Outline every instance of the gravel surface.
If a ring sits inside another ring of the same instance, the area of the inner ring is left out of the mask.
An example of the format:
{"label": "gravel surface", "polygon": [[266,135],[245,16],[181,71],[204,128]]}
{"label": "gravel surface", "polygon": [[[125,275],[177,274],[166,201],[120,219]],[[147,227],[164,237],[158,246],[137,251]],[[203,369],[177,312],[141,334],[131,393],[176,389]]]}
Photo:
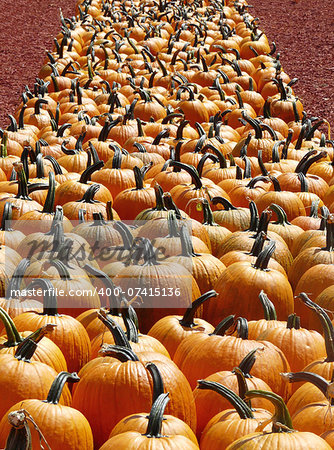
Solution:
{"label": "gravel surface", "polygon": [[5,128],[9,123],[7,114],[12,114],[20,101],[20,97],[25,85],[33,86],[34,80],[43,64],[46,54],[46,50],[52,49],[53,39],[61,29],[59,9],[62,9],[64,17],[74,16],[76,0],[0,0],[0,21],[1,25],[0,33],[0,126]]}
{"label": "gravel surface", "polygon": [[294,90],[303,103],[306,111],[315,116],[327,119],[333,127],[334,121],[334,13],[332,0],[301,0],[297,2],[293,0],[248,0],[254,7],[251,11],[252,16],[260,18],[260,27],[271,41],[275,42],[280,53],[283,68],[289,74],[290,78],[297,77],[300,81],[294,86]]}
{"label": "gravel surface", "polygon": [[[269,39],[276,42],[284,70],[292,77],[299,77],[299,82],[295,87],[295,92],[303,102],[305,109],[313,115],[325,118],[334,126],[334,109],[332,105],[334,98],[334,14],[331,0],[298,1],[290,0],[248,0],[253,7],[251,13],[260,19],[260,27],[267,35]],[[0,19],[2,24],[0,35],[0,127],[8,126],[7,113],[13,113],[25,85],[32,86],[45,57],[46,50],[52,48],[54,38],[60,29],[59,8],[61,8],[65,17],[73,15],[75,8],[75,0],[60,0],[48,2],[44,0],[16,0],[1,0]]]}

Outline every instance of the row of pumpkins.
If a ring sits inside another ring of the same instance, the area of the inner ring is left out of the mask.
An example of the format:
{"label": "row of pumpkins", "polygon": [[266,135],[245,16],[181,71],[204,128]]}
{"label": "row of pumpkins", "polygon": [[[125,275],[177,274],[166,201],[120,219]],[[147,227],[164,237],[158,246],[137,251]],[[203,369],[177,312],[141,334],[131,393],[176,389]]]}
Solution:
{"label": "row of pumpkins", "polygon": [[27,86],[6,130],[1,128],[0,169],[0,291],[0,447],[7,450],[48,448],[53,450],[132,449],[246,449],[255,448],[328,449],[334,447],[334,327],[328,314],[333,309],[334,277],[334,148],[328,121],[308,116],[292,88],[297,81],[285,74],[274,44],[270,44],[245,0],[146,1],[122,0],[79,0],[74,18],[61,18],[61,28],[31,91]]}

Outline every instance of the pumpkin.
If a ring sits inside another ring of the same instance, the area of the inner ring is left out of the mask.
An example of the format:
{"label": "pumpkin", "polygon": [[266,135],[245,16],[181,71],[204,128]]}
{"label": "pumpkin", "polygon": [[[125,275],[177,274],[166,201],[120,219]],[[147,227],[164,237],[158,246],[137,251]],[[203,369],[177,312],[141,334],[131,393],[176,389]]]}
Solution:
{"label": "pumpkin", "polygon": [[0,308],[0,318],[5,328],[6,334],[0,337],[0,353],[4,353],[15,354],[18,346],[27,338],[39,344],[34,354],[31,359],[34,361],[40,361],[54,368],[58,372],[62,371],[67,369],[65,358],[57,345],[52,340],[45,337],[49,332],[52,332],[55,326],[48,324],[34,332],[28,331],[24,331],[21,335],[18,331],[15,325],[10,317],[4,309]]}
{"label": "pumpkin", "polygon": [[214,327],[210,324],[202,319],[195,317],[196,312],[202,304],[211,298],[217,295],[215,291],[211,290],[202,295],[192,303],[186,311],[183,316],[166,316],[156,322],[148,332],[148,335],[152,336],[159,340],[166,348],[172,359],[178,346],[183,339],[189,334],[200,332],[210,333],[214,331]]}
{"label": "pumpkin", "polygon": [[187,450],[194,450],[199,449],[198,445],[192,440],[182,434],[162,435],[161,432],[162,423],[164,418],[163,415],[165,407],[169,400],[168,394],[161,394],[152,406],[148,421],[146,432],[144,434],[138,431],[126,431],[111,438],[102,445],[101,450],[106,450],[115,448],[127,450],[138,449],[138,445],[143,449],[174,449],[176,450],[180,448]]}
{"label": "pumpkin", "polygon": [[292,419],[295,427],[302,431],[308,431],[313,432],[319,435],[333,428],[333,418],[332,420],[331,410],[333,406],[333,401],[331,393],[332,384],[328,382],[322,377],[316,374],[304,371],[300,372],[283,374],[283,376],[288,382],[293,383],[296,381],[306,381],[316,386],[326,398],[324,401],[312,402],[302,407],[293,414]]}
{"label": "pumpkin", "polygon": [[55,369],[46,364],[39,361],[30,361],[38,345],[38,344],[29,338],[16,350],[15,355],[7,354],[0,354],[0,360],[3,370],[0,379],[0,385],[3,393],[0,408],[1,418],[9,408],[15,403],[28,398],[45,398],[51,386],[54,379],[57,375]]}
{"label": "pumpkin", "polygon": [[[240,374],[244,374],[246,385],[246,391],[251,388],[256,389],[271,390],[267,384],[259,378],[252,376],[250,373],[255,362],[257,349],[248,353],[237,366],[231,370],[226,370],[220,371],[208,376],[202,381],[212,383],[219,383],[238,395],[243,399],[245,388],[244,382],[240,382]],[[212,418],[222,411],[227,410],[230,406],[229,399],[221,395],[213,389],[202,389],[199,383],[193,391],[196,405],[197,415],[197,436],[200,436],[206,426]],[[262,399],[255,399],[252,403],[253,408],[261,408],[270,411],[274,411],[272,404],[266,400]]]}
{"label": "pumpkin", "polygon": [[258,390],[254,390],[246,392],[246,398],[264,397],[271,401],[275,406],[275,413],[273,417],[272,432],[255,432],[240,438],[226,448],[229,450],[235,450],[239,448],[248,449],[252,449],[256,446],[269,447],[273,446],[278,449],[283,449],[289,446],[297,450],[312,446],[318,449],[329,449],[328,443],[315,434],[310,432],[299,432],[294,430],[291,417],[284,402],[281,397],[276,394]]}
{"label": "pumpkin", "polygon": [[58,325],[50,337],[60,348],[66,360],[68,369],[70,370],[79,371],[82,366],[89,360],[90,354],[90,342],[87,333],[84,328],[77,320],[70,316],[58,314],[57,305],[57,301],[54,288],[50,281],[46,279],[36,279],[29,287],[40,287],[43,291],[44,300],[42,313],[30,312],[26,312],[14,318],[14,324],[20,332],[30,328],[35,329],[46,324],[53,324]]}
{"label": "pumpkin", "polygon": [[275,248],[275,242],[271,241],[260,253],[254,264],[247,262],[237,262],[227,267],[217,280],[214,287],[218,293],[218,297],[216,301],[209,304],[205,310],[204,318],[215,325],[223,313],[233,313],[246,317],[250,320],[260,319],[261,315],[257,298],[261,290],[264,290],[274,304],[279,319],[284,319],[293,312],[294,304],[292,289],[285,276],[280,271],[268,269],[268,261]]}
{"label": "pumpkin", "polygon": [[[240,437],[258,430],[259,425],[271,418],[271,413],[263,409],[251,409],[251,405],[246,403],[242,398],[242,393],[238,395],[220,383],[204,380],[199,380],[199,389],[207,389],[212,390],[225,398],[235,409],[227,409],[223,410],[214,416],[207,424],[202,433],[200,441],[201,448],[205,449],[208,448],[217,449],[225,448]],[[236,372],[240,382],[247,392],[247,387],[242,372]],[[268,425],[263,429],[268,431]]]}
{"label": "pumpkin", "polygon": [[[144,434],[148,425],[149,417],[148,412],[144,413],[135,413],[137,414],[127,416],[119,421],[111,431],[109,438],[128,431],[136,431],[141,432]],[[198,444],[195,434],[187,424],[174,416],[164,414],[162,422],[161,433],[164,435],[176,435],[180,434],[184,435],[196,444]],[[152,404],[151,411],[154,404],[158,397],[164,394],[164,385],[163,380],[157,366],[153,363],[147,363],[146,367],[150,372],[152,376],[153,382]]]}
{"label": "pumpkin", "polygon": [[[0,446],[4,445],[10,426],[6,416],[19,408],[24,410],[34,421],[34,425],[29,427],[33,446],[37,448],[40,444],[40,432],[44,435],[50,448],[54,449],[79,450],[93,450],[93,438],[91,430],[87,420],[81,413],[68,405],[62,405],[59,401],[66,382],[78,382],[79,378],[76,373],[62,372],[58,374],[51,386],[48,394],[46,400],[34,399],[23,400],[10,408],[0,423]],[[61,435],[58,433],[61,428]]]}
{"label": "pumpkin", "polygon": [[239,363],[240,359],[244,357],[252,350],[261,346],[262,351],[257,354],[257,358],[253,368],[253,375],[259,377],[264,381],[273,389],[281,393],[285,398],[289,397],[291,387],[284,384],[278,375],[283,367],[289,367],[288,363],[282,351],[272,344],[265,341],[261,341],[247,340],[247,326],[241,318],[238,320],[242,325],[240,332],[240,337],[224,335],[233,322],[233,316],[228,316],[217,325],[214,332],[210,334],[202,333],[195,333],[188,336],[179,344],[174,356],[174,361],[185,375],[193,388],[195,388],[197,379],[203,379],[216,372],[224,370],[231,370]]}
{"label": "pumpkin", "polygon": [[[140,413],[143,409],[150,408],[152,395],[152,378],[149,371],[132,350],[121,347],[115,347],[109,351],[113,358],[98,358],[103,361],[92,360],[79,374],[81,378],[76,387],[73,398],[73,407],[82,412],[88,420],[92,428],[95,445],[101,445],[106,441],[113,427],[125,416],[136,412]],[[196,414],[191,389],[183,374],[172,362],[158,361],[154,359],[150,361],[155,363],[160,372],[167,392],[169,392],[172,400],[168,413],[173,414],[188,423],[193,430],[196,426]],[[122,404],[115,407],[104,408],[106,404],[113,405],[118,398],[122,398]],[[125,401],[128,395],[131,401]]]}

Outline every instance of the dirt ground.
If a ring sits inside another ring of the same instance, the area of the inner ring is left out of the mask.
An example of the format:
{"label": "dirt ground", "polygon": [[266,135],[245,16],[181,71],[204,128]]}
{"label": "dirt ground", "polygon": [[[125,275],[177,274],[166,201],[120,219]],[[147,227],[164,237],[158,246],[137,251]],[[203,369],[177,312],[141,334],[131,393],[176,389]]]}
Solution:
{"label": "dirt ground", "polygon": [[[293,0],[249,0],[252,15],[260,18],[260,27],[272,41],[276,42],[284,70],[292,77],[298,77],[299,81],[294,90],[303,102],[306,110],[313,115],[328,119],[334,128],[334,59],[334,14],[331,0],[315,0],[311,2],[304,0],[297,2]],[[7,114],[14,111],[25,85],[32,86],[45,57],[46,51],[52,48],[54,38],[60,29],[59,7],[65,17],[74,15],[75,0],[31,0],[27,2],[23,0],[1,0],[0,17],[1,28],[0,35],[0,127],[6,127],[9,123]]]}

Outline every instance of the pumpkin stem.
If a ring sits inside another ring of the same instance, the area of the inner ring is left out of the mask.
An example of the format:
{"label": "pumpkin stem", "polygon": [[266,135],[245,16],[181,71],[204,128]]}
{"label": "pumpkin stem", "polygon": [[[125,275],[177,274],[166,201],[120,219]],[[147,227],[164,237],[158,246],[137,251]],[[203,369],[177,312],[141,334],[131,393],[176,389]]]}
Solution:
{"label": "pumpkin stem", "polygon": [[180,219],[182,218],[181,213],[177,206],[175,204],[169,192],[165,192],[163,196],[164,201],[166,209],[169,210],[173,210],[175,213],[177,218]]}
{"label": "pumpkin stem", "polygon": [[251,250],[248,254],[252,256],[258,257],[260,253],[263,249],[264,243],[267,238],[267,234],[262,231],[256,235],[254,243]]}
{"label": "pumpkin stem", "polygon": [[276,224],[285,226],[287,225],[291,225],[290,221],[289,223],[288,221],[286,213],[282,207],[274,203],[269,206],[269,209],[276,213],[278,220],[275,222],[273,223]]}
{"label": "pumpkin stem", "polygon": [[156,205],[154,209],[157,211],[167,211],[167,209],[165,206],[163,196],[164,193],[162,188],[161,187],[158,183],[155,183],[154,188],[155,191]]}
{"label": "pumpkin stem", "polygon": [[104,356],[109,356],[113,357],[117,359],[121,362],[134,361],[139,361],[139,359],[137,355],[133,352],[133,350],[122,346],[112,345],[105,345],[107,346],[103,346],[99,351],[99,355],[100,354]]}
{"label": "pumpkin stem", "polygon": [[179,322],[181,326],[189,328],[196,326],[194,322],[194,317],[197,310],[203,303],[209,299],[218,295],[216,291],[214,290],[210,290],[195,300],[192,304],[186,311],[183,317]]}
{"label": "pumpkin stem", "polygon": [[125,333],[122,329],[112,318],[105,310],[101,309],[97,312],[97,316],[108,329],[112,334],[115,342],[115,345],[126,348],[131,350],[131,346],[129,341]]}
{"label": "pumpkin stem", "polygon": [[[322,206],[324,207],[321,207],[321,219],[319,229],[321,230],[325,230],[327,222],[328,216],[329,218],[329,211],[327,207],[326,206]],[[317,218],[318,216],[318,210],[319,200],[315,200],[311,205],[311,209],[310,216]],[[313,212],[313,215],[311,216],[311,212]]]}
{"label": "pumpkin stem", "polygon": [[0,150],[0,157],[2,158],[6,158],[7,156],[7,150],[8,136],[8,132],[6,131],[4,131],[3,134],[1,141]]}
{"label": "pumpkin stem", "polygon": [[222,204],[224,207],[225,211],[233,210],[237,210],[238,209],[234,206],[232,204],[230,201],[223,197],[218,196],[213,198],[212,199],[212,203],[213,205]]}
{"label": "pumpkin stem", "polygon": [[225,318],[217,325],[215,329],[210,335],[217,335],[224,336],[227,330],[233,325],[234,321],[234,315],[230,315]]}
{"label": "pumpkin stem", "polygon": [[128,226],[122,222],[120,221],[116,221],[114,226],[115,230],[119,232],[121,236],[123,243],[123,249],[128,250],[132,249],[134,239],[132,234]]}
{"label": "pumpkin stem", "polygon": [[235,329],[236,327],[237,336],[243,340],[247,340],[248,338],[248,323],[247,319],[241,317],[237,317],[239,318],[236,320]]}
{"label": "pumpkin stem", "polygon": [[7,337],[7,341],[6,342],[1,344],[0,348],[4,348],[14,347],[21,343],[23,340],[22,336],[19,333],[13,321],[7,312],[1,307],[0,308],[0,319],[3,324],[5,328]]}
{"label": "pumpkin stem", "polygon": [[[242,360],[238,366],[238,368],[243,374],[245,378],[251,378],[250,372],[256,360],[256,353],[258,349],[253,349],[255,350],[250,351]],[[235,373],[235,368],[231,371]]]}
{"label": "pumpkin stem", "polygon": [[276,246],[275,241],[271,241],[261,252],[253,265],[254,268],[262,270],[269,270],[268,268],[268,264],[271,257],[275,250]]}
{"label": "pumpkin stem", "polygon": [[250,215],[250,225],[248,230],[246,231],[255,232],[256,232],[259,226],[259,220],[258,211],[256,205],[254,201],[252,201],[249,203]]}
{"label": "pumpkin stem", "polygon": [[259,295],[259,299],[262,305],[264,313],[264,319],[268,321],[273,320],[277,320],[277,316],[274,304],[270,301],[267,295],[267,293],[266,295],[262,289]]}
{"label": "pumpkin stem", "polygon": [[47,213],[52,214],[54,213],[55,193],[55,175],[53,171],[49,171],[49,186],[47,195],[42,212],[43,213]]}
{"label": "pumpkin stem", "polygon": [[334,215],[330,214],[327,220],[326,225],[326,247],[322,248],[321,250],[329,251],[330,252],[334,250]]}
{"label": "pumpkin stem", "polygon": [[18,198],[26,200],[32,200],[29,196],[28,191],[27,180],[26,176],[22,162],[14,162],[13,164],[14,168],[18,175],[18,192],[15,198]]}
{"label": "pumpkin stem", "polygon": [[232,372],[236,375],[238,384],[238,394],[240,398],[244,400],[247,405],[250,409],[252,408],[251,401],[250,399],[245,400],[245,395],[248,390],[246,379],[245,375],[239,367],[235,367]]}
{"label": "pumpkin stem", "polygon": [[272,428],[272,432],[288,432],[293,430],[292,420],[289,412],[285,404],[283,399],[278,395],[274,393],[268,391],[258,390],[251,390],[245,393],[245,397],[250,399],[253,398],[264,398],[270,401],[275,407],[275,412],[272,418],[273,424]]}
{"label": "pumpkin stem", "polygon": [[205,162],[209,159],[210,159],[214,162],[218,162],[219,161],[217,156],[210,153],[205,153],[202,157],[198,163],[197,167],[197,171],[200,177],[202,177],[202,174]]}
{"label": "pumpkin stem", "polygon": [[165,393],[167,394],[162,394],[158,396],[158,397],[152,406],[150,413],[147,427],[145,435],[150,438],[157,438],[162,437],[161,432],[161,428],[162,424],[163,416],[166,406],[169,401],[169,393]]}
{"label": "pumpkin stem", "polygon": [[164,394],[164,384],[163,379],[160,372],[158,368],[154,363],[150,362],[145,365],[145,367],[149,372],[152,377],[153,381],[152,402],[152,406],[160,395]]}
{"label": "pumpkin stem", "polygon": [[77,202],[84,203],[88,203],[93,204],[91,203],[96,203],[99,201],[94,200],[94,197],[99,189],[100,189],[100,185],[98,184],[93,184],[89,186],[89,187],[86,191],[81,199],[76,201]]}
{"label": "pumpkin stem", "polygon": [[168,236],[169,238],[180,237],[178,222],[178,220],[176,217],[175,211],[171,210],[169,210],[167,215],[168,229]]}
{"label": "pumpkin stem", "polygon": [[[39,278],[33,280],[27,287],[26,289],[29,290],[33,289],[37,287],[41,288],[42,292],[43,300],[43,310],[42,315],[58,316],[57,302],[57,298],[55,293],[55,289],[50,280],[46,279]],[[53,261],[49,263],[57,268],[57,263],[63,264],[59,261]]]}
{"label": "pumpkin stem", "polygon": [[320,320],[323,330],[325,342],[327,357],[325,361],[328,362],[334,362],[334,327],[326,311],[314,302],[310,300],[306,293],[302,292],[296,297],[301,299],[301,300],[306,306],[314,311],[317,315]]}
{"label": "pumpkin stem", "polygon": [[202,182],[199,175],[197,171],[193,166],[179,162],[180,161],[171,161],[170,165],[175,167],[175,166],[188,172],[192,178],[192,181],[195,186],[195,189],[200,189],[203,187]]}
{"label": "pumpkin stem", "polygon": [[37,343],[34,341],[28,338],[27,338],[18,346],[14,356],[17,360],[23,361],[29,363],[37,348]]}
{"label": "pumpkin stem", "polygon": [[[40,442],[43,440],[48,450],[51,450],[41,431],[33,419],[27,411],[23,409],[13,411],[8,414],[8,421],[11,426],[11,429],[6,442],[5,450],[32,450],[32,439],[28,421],[32,422],[33,425],[39,434]],[[40,446],[41,449],[45,447]]]}
{"label": "pumpkin stem", "polygon": [[53,382],[49,391],[46,401],[46,403],[57,404],[59,403],[59,400],[63,390],[65,383],[69,381],[75,383],[79,381],[80,379],[76,372],[70,373],[66,371],[61,371],[57,376]]}
{"label": "pumpkin stem", "polygon": [[262,129],[258,120],[252,118],[244,111],[246,110],[242,110],[241,115],[242,113],[242,118],[250,125],[251,125],[255,132],[255,139],[262,139],[263,135]]}
{"label": "pumpkin stem", "polygon": [[257,233],[257,234],[263,232],[267,234],[268,230],[268,227],[272,213],[269,209],[265,209],[261,214],[258,226]]}
{"label": "pumpkin stem", "polygon": [[6,291],[6,295],[5,298],[8,299],[14,298],[13,296],[14,294],[17,298],[17,294],[20,290],[24,275],[26,270],[30,264],[30,259],[26,258],[25,258],[20,261],[15,270],[10,280]]}
{"label": "pumpkin stem", "polygon": [[200,256],[194,252],[192,241],[187,225],[182,225],[180,231],[181,246],[182,250],[181,256],[187,257],[190,258],[198,256]]}
{"label": "pumpkin stem", "polygon": [[80,183],[87,184],[90,180],[93,173],[99,170],[104,166],[104,162],[102,160],[93,164],[86,168],[86,169],[81,175],[79,181]]}
{"label": "pumpkin stem", "polygon": [[252,410],[242,398],[226,387],[220,383],[211,381],[203,380],[198,380],[198,389],[206,389],[211,390],[217,393],[222,396],[227,400],[228,400],[239,415],[240,419],[254,418]]}
{"label": "pumpkin stem", "polygon": [[305,381],[311,383],[319,389],[327,399],[330,399],[331,406],[334,406],[334,399],[328,395],[328,391],[333,382],[329,382],[321,376],[315,373],[307,372],[303,371],[301,372],[296,372],[282,373],[280,374],[284,380],[290,383]]}
{"label": "pumpkin stem", "polygon": [[300,317],[295,314],[297,313],[293,313],[288,316],[287,323],[287,327],[285,328],[292,329],[300,329]]}
{"label": "pumpkin stem", "polygon": [[120,311],[121,305],[118,297],[116,294],[118,291],[115,285],[108,275],[104,272],[86,263],[83,268],[85,271],[97,278],[105,285],[105,292],[108,293],[109,306],[111,315],[118,316],[120,315]]}
{"label": "pumpkin stem", "polygon": [[213,214],[208,201],[207,199],[203,199],[202,201],[203,211],[203,225],[219,227],[219,226],[214,220]]}

